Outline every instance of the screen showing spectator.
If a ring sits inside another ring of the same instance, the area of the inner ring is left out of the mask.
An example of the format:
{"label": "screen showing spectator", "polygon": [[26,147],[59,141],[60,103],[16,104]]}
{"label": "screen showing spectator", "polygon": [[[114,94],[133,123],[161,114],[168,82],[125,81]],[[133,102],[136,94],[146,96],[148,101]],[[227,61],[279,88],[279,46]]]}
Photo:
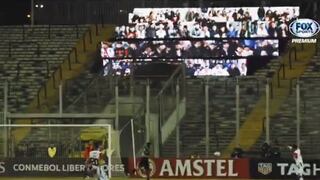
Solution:
{"label": "screen showing spectator", "polygon": [[275,56],[279,56],[279,40],[273,39],[272,40],[264,39],[237,40],[231,39],[233,40],[168,40],[148,41],[144,40],[136,41],[138,40],[107,42],[101,42],[101,57],[104,59],[126,59],[124,58],[142,59],[163,58],[168,59],[183,58],[181,59],[196,58],[230,58],[234,57],[263,56],[270,57]]}
{"label": "screen showing spectator", "polygon": [[103,76],[111,75],[118,76],[129,76],[131,73],[131,68],[133,60],[131,59],[121,59],[115,60],[103,59]]}
{"label": "screen showing spectator", "polygon": [[184,61],[186,65],[186,75],[190,77],[198,76],[229,76],[233,77],[238,76],[246,76],[247,74],[247,60],[245,59],[215,60],[193,59],[186,59]]}
{"label": "screen showing spectator", "polygon": [[135,8],[133,12],[129,14],[129,25],[117,26],[115,30],[115,35],[117,39],[128,39],[132,38],[143,39],[148,38],[152,39],[171,38],[231,38],[236,37],[240,38],[255,37],[268,37],[285,38],[290,36],[288,28],[289,24],[299,16],[299,7],[230,7],[226,8]]}
{"label": "screen showing spectator", "polygon": [[235,7],[197,8],[134,8],[133,13],[129,13],[129,23],[154,22],[159,22],[170,21],[174,23],[185,22],[190,22],[202,20],[203,21],[211,20],[215,22],[240,21],[262,21],[264,20],[269,22],[272,21],[289,21],[296,18],[300,15],[300,10],[298,6],[281,6],[279,7]]}

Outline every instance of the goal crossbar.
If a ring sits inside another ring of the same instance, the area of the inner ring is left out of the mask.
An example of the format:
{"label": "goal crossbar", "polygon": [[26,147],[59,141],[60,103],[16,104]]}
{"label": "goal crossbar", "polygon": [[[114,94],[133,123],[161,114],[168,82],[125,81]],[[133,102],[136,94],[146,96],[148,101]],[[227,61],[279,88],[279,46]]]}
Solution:
{"label": "goal crossbar", "polygon": [[0,127],[106,127],[111,128],[111,125],[109,124],[0,124]]}

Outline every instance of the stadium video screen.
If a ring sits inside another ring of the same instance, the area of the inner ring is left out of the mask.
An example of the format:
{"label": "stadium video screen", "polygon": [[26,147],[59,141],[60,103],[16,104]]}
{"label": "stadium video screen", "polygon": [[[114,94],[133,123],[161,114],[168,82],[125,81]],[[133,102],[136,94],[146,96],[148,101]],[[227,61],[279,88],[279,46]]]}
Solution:
{"label": "stadium video screen", "polygon": [[185,59],[184,62],[186,66],[186,75],[190,77],[199,76],[229,76],[233,77],[238,76],[246,76],[248,71],[247,64],[247,59],[241,59],[219,60],[215,60],[195,59]]}
{"label": "stadium video screen", "polygon": [[266,37],[286,38],[290,36],[289,29],[288,27],[290,22],[299,16],[299,7],[230,7],[226,8],[135,8],[133,12],[129,14],[129,25],[117,26],[115,29],[116,39],[128,39],[132,38],[143,39],[148,38],[152,39],[173,38],[243,38]]}
{"label": "stadium video screen", "polygon": [[103,62],[103,76],[111,75],[120,76],[129,76],[131,73],[131,68],[133,60],[131,59],[124,59],[114,60],[104,59]]}
{"label": "stadium video screen", "polygon": [[109,75],[118,76],[130,76],[132,72],[131,71],[134,66],[141,66],[152,63],[159,62],[164,62],[172,64],[176,64],[185,63],[186,71],[186,75],[189,77],[214,76],[228,76],[232,77],[239,76],[247,76],[248,69],[247,64],[247,59],[214,59],[216,60],[208,59],[170,59],[172,60],[164,59],[160,60],[144,59],[119,59],[115,60],[103,59],[103,75],[105,76]]}
{"label": "stadium video screen", "polygon": [[236,40],[173,40],[151,41],[125,41],[105,42],[101,42],[101,57],[104,59],[126,59],[124,58],[140,59],[161,58],[168,59],[183,58],[181,59],[200,58],[230,58],[235,57],[264,56],[266,57],[279,56],[279,41],[275,39],[269,40],[265,39],[259,40],[255,39],[241,40]]}
{"label": "stadium video screen", "polygon": [[271,21],[274,17],[274,21],[278,20],[283,20],[288,21],[292,19],[297,18],[300,14],[300,10],[298,6],[280,6],[278,7],[228,7],[188,8],[134,8],[133,13],[129,13],[129,23],[148,22],[164,21],[169,20],[176,22],[186,22],[197,21],[197,19],[212,20],[216,22],[237,21],[245,21],[252,20],[250,21],[261,20]]}

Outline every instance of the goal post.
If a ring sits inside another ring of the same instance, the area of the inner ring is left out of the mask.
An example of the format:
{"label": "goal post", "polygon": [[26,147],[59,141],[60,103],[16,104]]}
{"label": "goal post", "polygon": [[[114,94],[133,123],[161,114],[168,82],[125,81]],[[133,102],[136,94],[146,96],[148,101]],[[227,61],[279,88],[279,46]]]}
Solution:
{"label": "goal post", "polygon": [[0,124],[0,131],[7,134],[1,133],[0,138],[0,142],[4,142],[5,139],[8,144],[2,144],[2,149],[6,148],[10,152],[6,158],[22,157],[35,158],[46,158],[58,160],[64,158],[83,158],[83,153],[86,145],[92,142],[104,145],[107,167],[108,176],[111,177],[112,162],[111,159],[113,151],[112,144],[112,124]]}

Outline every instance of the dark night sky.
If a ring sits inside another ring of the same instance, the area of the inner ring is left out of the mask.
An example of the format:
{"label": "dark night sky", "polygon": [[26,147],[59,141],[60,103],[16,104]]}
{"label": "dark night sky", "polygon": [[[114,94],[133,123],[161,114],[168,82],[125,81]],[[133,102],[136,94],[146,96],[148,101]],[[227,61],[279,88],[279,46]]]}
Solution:
{"label": "dark night sky", "polygon": [[26,15],[30,13],[30,0],[2,0],[0,6],[0,25],[19,24],[25,24],[29,23],[29,20]]}

